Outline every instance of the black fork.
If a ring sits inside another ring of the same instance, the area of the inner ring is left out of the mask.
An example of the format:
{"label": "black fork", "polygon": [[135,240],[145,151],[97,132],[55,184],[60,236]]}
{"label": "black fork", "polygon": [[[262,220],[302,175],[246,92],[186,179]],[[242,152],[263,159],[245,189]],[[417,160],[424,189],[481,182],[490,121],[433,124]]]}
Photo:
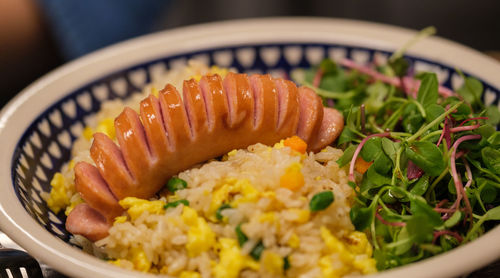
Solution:
{"label": "black fork", "polygon": [[6,248],[4,249],[0,249],[0,278],[43,278],[42,271],[38,261],[25,252],[14,249]]}

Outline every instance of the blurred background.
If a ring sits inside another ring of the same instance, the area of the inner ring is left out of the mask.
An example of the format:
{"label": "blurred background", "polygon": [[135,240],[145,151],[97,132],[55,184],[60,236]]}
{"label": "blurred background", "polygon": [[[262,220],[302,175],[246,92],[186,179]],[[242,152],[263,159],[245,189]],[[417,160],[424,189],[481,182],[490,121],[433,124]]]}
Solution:
{"label": "blurred background", "polygon": [[395,25],[415,29],[421,29],[432,24],[438,28],[438,35],[461,43],[493,56],[500,56],[500,1],[494,0],[467,1],[463,0],[426,0],[414,1],[392,0],[372,0],[368,1],[356,0],[345,1],[333,0],[255,0],[249,1],[227,0],[208,0],[204,1],[188,0],[88,0],[84,1],[68,0],[0,0],[0,107],[26,86],[52,69],[69,61],[110,44],[145,34],[191,24],[241,18],[280,16],[316,16],[358,19]]}

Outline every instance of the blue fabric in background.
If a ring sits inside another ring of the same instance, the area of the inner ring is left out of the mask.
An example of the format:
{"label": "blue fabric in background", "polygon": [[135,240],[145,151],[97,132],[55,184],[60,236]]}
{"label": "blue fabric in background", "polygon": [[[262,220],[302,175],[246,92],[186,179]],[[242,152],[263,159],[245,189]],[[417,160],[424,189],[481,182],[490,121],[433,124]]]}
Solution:
{"label": "blue fabric in background", "polygon": [[48,23],[65,60],[71,60],[105,46],[130,38],[156,31],[160,28],[161,16],[165,14],[170,1],[166,0],[37,0],[44,12]]}

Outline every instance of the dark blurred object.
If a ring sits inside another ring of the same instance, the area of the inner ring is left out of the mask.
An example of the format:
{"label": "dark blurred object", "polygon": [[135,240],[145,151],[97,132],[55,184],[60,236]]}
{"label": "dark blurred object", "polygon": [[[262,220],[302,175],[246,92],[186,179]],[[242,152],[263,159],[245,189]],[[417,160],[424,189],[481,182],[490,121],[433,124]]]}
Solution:
{"label": "dark blurred object", "polygon": [[43,19],[38,8],[32,0],[0,0],[0,108],[12,97],[19,91],[30,83],[63,62],[53,44]]}
{"label": "dark blurred object", "polygon": [[470,274],[464,277],[469,278],[481,278],[485,277],[492,278],[499,278],[500,276],[500,260],[497,260],[497,261],[485,267]]}
{"label": "dark blurred object", "polygon": [[14,249],[7,248],[5,249],[0,249],[0,277],[19,278],[38,278],[43,277],[42,271],[38,262],[26,252]]}
{"label": "dark blurred object", "polygon": [[414,29],[421,29],[431,25],[437,27],[438,35],[461,43],[481,51],[492,50],[500,50],[500,22],[498,18],[500,14],[500,1],[494,0],[471,1],[463,0],[428,0],[412,1],[390,0],[352,0],[348,1],[334,0],[276,0],[272,1],[266,0],[241,1],[227,0],[199,1],[195,0],[183,0],[174,2],[168,15],[164,17],[165,26],[169,28],[189,24],[221,20],[252,17],[273,16],[315,16],[345,18],[363,20],[389,24]]}
{"label": "dark blurred object", "polygon": [[464,0],[423,0],[419,1],[379,0],[364,1],[314,0],[309,1],[295,0],[261,0],[245,1],[223,0],[202,1],[192,0],[146,0],[102,1],[98,0],[82,1],[52,0],[0,0],[0,48],[0,87],[1,97],[0,108],[11,97],[37,78],[63,62],[110,44],[129,38],[159,30],[198,23],[240,18],[279,16],[319,16],[357,19],[385,23],[415,29],[420,29],[430,25],[437,27],[438,35],[465,44],[481,51],[500,50],[500,23],[497,19],[500,11],[500,1],[490,0],[472,2]]}
{"label": "dark blurred object", "polygon": [[147,0],[143,1],[131,0],[110,1],[94,0],[77,1],[57,0],[37,0],[46,17],[47,21],[61,52],[66,60],[70,60],[76,58],[92,51],[123,40],[156,31],[160,29],[161,18],[168,8],[169,0]]}

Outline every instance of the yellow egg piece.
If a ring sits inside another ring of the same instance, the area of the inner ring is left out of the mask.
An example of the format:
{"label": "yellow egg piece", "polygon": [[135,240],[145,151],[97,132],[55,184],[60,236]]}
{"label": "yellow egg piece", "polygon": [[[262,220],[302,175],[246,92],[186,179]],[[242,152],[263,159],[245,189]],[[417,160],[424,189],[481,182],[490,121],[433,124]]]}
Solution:
{"label": "yellow egg piece", "polygon": [[259,216],[259,221],[263,223],[264,222],[274,222],[276,220],[274,212],[266,212],[268,213],[264,213]]}
{"label": "yellow egg piece", "polygon": [[341,259],[344,263],[349,263],[353,261],[354,257],[347,249],[341,241],[331,234],[330,230],[328,230],[325,226],[321,226],[320,229],[320,233],[325,245],[330,253],[338,253]]}
{"label": "yellow egg piece", "polygon": [[68,193],[68,187],[69,185],[65,178],[62,174],[58,172],[53,177],[50,183],[51,187],[50,195],[47,200],[47,204],[50,209],[56,214],[62,209],[67,207],[70,203],[70,197]]}
{"label": "yellow egg piece", "polygon": [[179,278],[201,278],[201,274],[199,272],[193,271],[182,271],[179,276]]}
{"label": "yellow egg piece", "polygon": [[85,139],[89,141],[92,139],[93,135],[93,133],[94,133],[90,127],[85,127],[82,134]]}
{"label": "yellow egg piece", "polygon": [[150,270],[151,266],[151,261],[149,261],[144,251],[140,248],[136,248],[132,250],[132,262],[134,265],[134,269],[139,270],[137,271],[147,272]]}
{"label": "yellow egg piece", "polygon": [[241,253],[237,242],[235,239],[227,238],[220,238],[219,241],[220,250],[219,255],[219,262],[212,269],[215,278],[237,278],[244,265],[244,257]]}
{"label": "yellow egg piece", "polygon": [[125,216],[117,216],[119,217],[115,217],[113,224],[114,225],[120,223],[125,223],[127,221],[127,217]]}
{"label": "yellow egg piece", "polygon": [[295,233],[294,234],[293,232],[288,241],[288,245],[293,248],[299,248],[300,246],[300,240],[299,236]]}
{"label": "yellow egg piece", "polygon": [[271,274],[278,276],[281,276],[283,272],[283,267],[284,261],[282,257],[275,253],[267,250],[262,253],[261,261],[263,266],[265,270]]}
{"label": "yellow egg piece", "polygon": [[97,132],[101,132],[107,135],[110,139],[114,140],[115,138],[115,132],[114,119],[112,118],[106,118],[102,120],[98,123],[98,124],[95,131]]}
{"label": "yellow egg piece", "polygon": [[346,245],[350,252],[357,254],[365,254],[369,257],[373,256],[372,255],[372,247],[370,243],[368,241],[366,234],[362,232],[356,231],[355,231],[351,233],[344,239],[346,241]]}
{"label": "yellow egg piece", "polygon": [[188,241],[186,245],[186,249],[189,257],[195,257],[202,253],[207,251],[215,245],[215,240],[216,236],[204,218],[198,217],[197,212],[193,209],[186,206],[183,208],[183,212],[181,216],[185,224],[189,226],[188,237]]}
{"label": "yellow egg piece", "polygon": [[310,211],[305,209],[301,209],[291,208],[293,209],[288,209],[287,211],[292,213],[297,216],[295,218],[293,221],[299,223],[304,223],[310,220]]}
{"label": "yellow egg piece", "polygon": [[138,218],[143,212],[147,211],[151,214],[161,214],[165,212],[164,207],[166,203],[160,200],[152,201],[137,198],[133,197],[127,197],[119,201],[119,204],[125,209],[126,209],[132,221]]}

